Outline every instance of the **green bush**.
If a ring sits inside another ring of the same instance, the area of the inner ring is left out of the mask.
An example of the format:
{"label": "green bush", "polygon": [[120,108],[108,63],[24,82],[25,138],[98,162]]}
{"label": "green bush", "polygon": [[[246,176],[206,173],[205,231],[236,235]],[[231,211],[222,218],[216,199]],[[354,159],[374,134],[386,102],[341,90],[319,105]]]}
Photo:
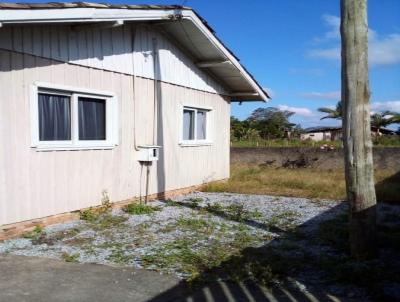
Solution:
{"label": "green bush", "polygon": [[151,214],[157,211],[161,211],[161,207],[157,206],[151,206],[143,204],[137,203],[132,203],[128,205],[124,207],[123,206],[123,211],[129,214],[136,215]]}
{"label": "green bush", "polygon": [[32,231],[24,233],[22,236],[27,239],[37,240],[43,233],[43,227],[39,226],[35,226],[35,227]]}

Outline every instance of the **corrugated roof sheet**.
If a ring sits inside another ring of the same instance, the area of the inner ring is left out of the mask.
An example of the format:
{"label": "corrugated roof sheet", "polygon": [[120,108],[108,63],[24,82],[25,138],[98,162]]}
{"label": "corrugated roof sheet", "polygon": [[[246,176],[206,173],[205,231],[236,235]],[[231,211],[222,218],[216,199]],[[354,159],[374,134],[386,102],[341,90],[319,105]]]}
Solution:
{"label": "corrugated roof sheet", "polygon": [[0,3],[0,9],[48,9],[55,8],[53,9],[68,8],[100,8],[127,9],[186,9],[191,10],[191,8],[179,5],[141,5],[119,4],[96,3],[88,2],[50,2],[48,3]]}
{"label": "corrugated roof sheet", "polygon": [[343,128],[339,126],[317,126],[315,127],[311,127],[304,129],[306,133],[321,132],[325,131],[340,130]]}
{"label": "corrugated roof sheet", "polygon": [[[238,57],[219,39],[214,30],[207,22],[204,18],[203,18],[195,11],[189,7],[178,5],[148,5],[144,4],[142,5],[120,4],[97,3],[87,2],[60,2],[38,3],[4,3],[0,2],[0,9],[14,10],[41,9],[58,9],[85,8],[108,9],[121,9],[144,10],[189,10],[193,12],[221,44],[238,62],[240,61]],[[242,67],[244,70],[251,78],[254,82],[265,95],[269,98],[271,97],[268,94],[261,86],[256,80],[252,74],[243,66]]]}

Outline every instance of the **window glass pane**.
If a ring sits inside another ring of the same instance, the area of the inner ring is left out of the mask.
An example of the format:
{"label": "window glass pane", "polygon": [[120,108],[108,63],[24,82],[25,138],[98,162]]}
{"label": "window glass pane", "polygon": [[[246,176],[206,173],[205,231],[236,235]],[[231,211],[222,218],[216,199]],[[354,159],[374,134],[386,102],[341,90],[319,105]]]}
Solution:
{"label": "window glass pane", "polygon": [[202,111],[198,110],[197,113],[197,140],[205,140],[206,138],[206,111]]}
{"label": "window glass pane", "polygon": [[103,99],[88,98],[84,97],[78,97],[78,113],[79,135],[79,140],[106,140],[106,101]]}
{"label": "window glass pane", "polygon": [[48,94],[44,93],[38,93],[39,127],[39,141],[62,141],[71,140],[71,122],[70,101],[70,97],[66,96]]}
{"label": "window glass pane", "polygon": [[194,140],[194,111],[184,109],[183,114],[183,140]]}

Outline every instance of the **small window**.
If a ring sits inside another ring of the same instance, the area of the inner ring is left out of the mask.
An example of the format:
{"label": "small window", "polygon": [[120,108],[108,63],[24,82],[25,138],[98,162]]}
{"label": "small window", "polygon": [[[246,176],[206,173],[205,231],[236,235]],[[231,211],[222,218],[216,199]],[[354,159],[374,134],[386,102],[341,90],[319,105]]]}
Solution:
{"label": "small window", "polygon": [[90,91],[86,90],[76,91],[66,88],[49,84],[41,86],[33,86],[34,92],[32,102],[32,111],[33,130],[32,135],[33,147],[40,149],[53,149],[57,150],[76,149],[99,149],[110,148],[116,145],[117,141],[117,130],[118,126],[116,113],[117,107],[116,98],[111,94],[100,95],[99,92]]}
{"label": "small window", "polygon": [[209,109],[195,108],[188,107],[184,107],[183,110],[182,140],[182,144],[188,143],[188,144],[208,142],[209,138],[208,129]]}

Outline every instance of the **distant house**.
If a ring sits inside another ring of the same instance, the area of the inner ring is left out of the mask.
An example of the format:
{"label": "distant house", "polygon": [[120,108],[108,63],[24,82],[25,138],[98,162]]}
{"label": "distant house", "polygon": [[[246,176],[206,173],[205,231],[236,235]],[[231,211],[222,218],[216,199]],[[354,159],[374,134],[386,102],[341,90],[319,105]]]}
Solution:
{"label": "distant house", "polygon": [[[342,127],[335,127],[322,126],[318,127],[314,127],[306,128],[304,133],[300,137],[301,140],[324,141],[332,141],[341,140],[343,136]],[[394,135],[397,133],[392,130],[384,128],[380,128],[378,134],[378,130],[375,126],[371,126],[371,133],[373,137],[377,136],[386,135]]]}
{"label": "distant house", "polygon": [[331,127],[319,126],[321,127],[316,127],[306,128],[304,134],[303,132],[300,136],[301,140],[324,141],[331,141],[340,140],[342,137],[342,128],[340,127]]}
{"label": "distant house", "polygon": [[86,2],[72,3],[27,4],[0,3],[0,112],[2,144],[0,154],[0,226],[65,213],[100,204],[104,195],[112,201],[127,201],[144,194],[163,195],[170,192],[179,192],[207,182],[229,178],[230,118],[230,103],[237,101],[266,101],[269,97],[231,51],[227,49],[207,23],[193,9],[177,6],[95,4]]}

